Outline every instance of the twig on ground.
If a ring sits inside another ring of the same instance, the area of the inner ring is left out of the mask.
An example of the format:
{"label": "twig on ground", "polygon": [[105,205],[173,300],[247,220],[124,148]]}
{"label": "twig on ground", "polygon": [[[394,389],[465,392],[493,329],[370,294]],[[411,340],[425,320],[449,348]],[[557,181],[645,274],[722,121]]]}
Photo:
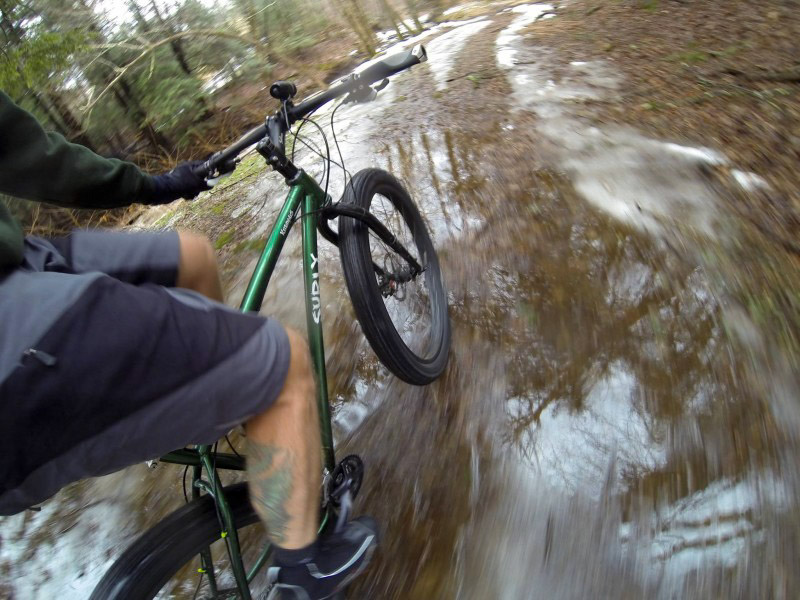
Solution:
{"label": "twig on ground", "polygon": [[800,83],[800,68],[780,71],[769,71],[762,73],[748,73],[735,68],[726,68],[719,73],[735,76],[746,81],[764,81],[794,83]]}
{"label": "twig on ground", "polygon": [[486,69],[479,71],[472,71],[444,80],[448,83],[461,79],[470,77],[471,76],[477,76],[484,79],[490,79],[498,76],[499,72],[495,69]]}

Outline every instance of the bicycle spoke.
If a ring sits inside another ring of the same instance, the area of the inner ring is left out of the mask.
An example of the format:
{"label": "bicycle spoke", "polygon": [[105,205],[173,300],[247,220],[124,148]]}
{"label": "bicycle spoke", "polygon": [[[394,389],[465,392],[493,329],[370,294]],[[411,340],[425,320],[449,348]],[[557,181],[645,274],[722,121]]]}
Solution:
{"label": "bicycle spoke", "polygon": [[[203,558],[204,552],[192,559],[162,590],[156,598],[190,598],[198,600],[212,600],[237,599],[241,598],[232,569],[230,553],[224,539],[219,538],[207,550],[207,558]],[[243,561],[248,571],[248,580],[262,586],[263,582],[259,576],[265,572],[264,568],[271,554],[271,545],[264,539],[265,535],[260,524],[255,524],[239,531]]]}
{"label": "bicycle spoke", "polygon": [[[397,282],[391,283],[394,287],[388,294],[384,294],[387,311],[398,332],[403,340],[413,351],[423,353],[432,326],[430,304],[425,279],[426,257],[420,256],[414,238],[414,233],[390,200],[377,193],[370,203],[370,212],[382,222],[423,268],[423,273],[404,283]],[[374,263],[380,267],[388,274],[396,274],[409,269],[408,264],[376,234],[369,230],[370,247]],[[381,282],[381,277],[376,273],[376,278]]]}

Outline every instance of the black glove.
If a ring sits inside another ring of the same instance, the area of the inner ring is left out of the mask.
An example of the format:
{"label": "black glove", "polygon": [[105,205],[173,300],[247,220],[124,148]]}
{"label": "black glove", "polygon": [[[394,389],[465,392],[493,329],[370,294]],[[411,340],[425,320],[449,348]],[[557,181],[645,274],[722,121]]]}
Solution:
{"label": "black glove", "polygon": [[194,173],[192,169],[203,164],[203,161],[190,161],[182,163],[168,173],[151,177],[154,189],[154,193],[147,203],[152,205],[169,203],[179,198],[193,199],[201,192],[211,189],[203,177]]}

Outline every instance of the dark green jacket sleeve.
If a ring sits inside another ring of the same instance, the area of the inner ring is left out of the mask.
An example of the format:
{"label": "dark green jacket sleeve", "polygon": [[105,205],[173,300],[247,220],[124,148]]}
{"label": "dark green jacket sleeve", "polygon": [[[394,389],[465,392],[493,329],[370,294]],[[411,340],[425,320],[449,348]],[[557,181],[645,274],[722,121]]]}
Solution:
{"label": "dark green jacket sleeve", "polygon": [[10,266],[16,266],[20,264],[23,258],[23,234],[19,225],[13,218],[4,204],[0,201],[0,273],[6,268]]}
{"label": "dark green jacket sleeve", "polygon": [[132,163],[102,157],[82,146],[70,143],[58,134],[45,132],[37,120],[31,114],[17,106],[0,91],[0,191],[16,197],[41,201],[68,207],[95,208],[111,208],[147,201],[153,195],[152,179]]}

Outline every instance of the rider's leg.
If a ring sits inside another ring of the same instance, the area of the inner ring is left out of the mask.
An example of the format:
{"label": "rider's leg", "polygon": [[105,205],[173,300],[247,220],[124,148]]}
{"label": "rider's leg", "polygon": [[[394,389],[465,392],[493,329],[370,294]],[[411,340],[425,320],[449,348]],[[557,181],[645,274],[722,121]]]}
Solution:
{"label": "rider's leg", "polygon": [[322,463],[319,424],[315,396],[315,387],[308,348],[302,336],[291,329],[287,329],[290,345],[290,364],[283,388],[275,403],[266,411],[250,419],[246,424],[247,442],[247,470],[252,502],[256,511],[264,523],[273,542],[281,548],[298,549],[309,545],[316,539],[320,496],[320,484]]}
{"label": "rider's leg", "polygon": [[364,568],[377,542],[377,527],[364,517],[317,538],[321,462],[319,432],[308,349],[300,336],[286,330],[277,321],[232,310],[218,303],[174,289],[181,244],[175,232],[125,234],[81,231],[55,242],[28,237],[24,267],[5,274],[0,283],[0,314],[8,316],[0,332],[0,339],[15,342],[0,352],[0,398],[26,397],[26,403],[0,402],[0,455],[9,459],[6,466],[0,460],[0,515],[12,514],[42,502],[71,480],[108,473],[190,444],[212,444],[237,424],[247,420],[252,452],[265,458],[268,450],[273,463],[251,477],[262,484],[286,482],[284,497],[270,504],[271,485],[261,485],[254,495],[264,494],[264,505],[286,513],[271,522],[285,544],[275,549],[275,563],[269,577],[282,598],[327,598]]}
{"label": "rider's leg", "polygon": [[270,408],[247,422],[247,468],[252,504],[265,524],[270,538],[275,543],[274,564],[269,573],[271,589],[270,600],[278,596],[283,600],[313,600],[330,597],[349,583],[368,563],[377,543],[377,526],[371,519],[364,517],[351,521],[344,527],[317,539],[318,517],[320,494],[321,446],[314,384],[308,348],[302,336],[287,328],[290,348],[290,363],[282,391]]}
{"label": "rider's leg", "polygon": [[223,294],[216,255],[210,241],[204,236],[184,231],[179,231],[180,257],[176,286],[196,291],[214,300],[223,301]]}

